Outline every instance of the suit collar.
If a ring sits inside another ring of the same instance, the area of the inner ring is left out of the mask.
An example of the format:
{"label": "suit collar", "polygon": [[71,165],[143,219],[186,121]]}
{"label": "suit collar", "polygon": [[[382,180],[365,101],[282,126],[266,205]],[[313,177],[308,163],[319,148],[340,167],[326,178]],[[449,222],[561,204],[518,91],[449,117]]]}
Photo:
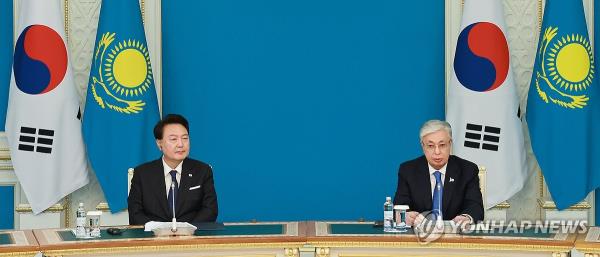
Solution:
{"label": "suit collar", "polygon": [[166,185],[165,183],[164,168],[162,157],[155,161],[156,165],[152,165],[153,169],[150,174],[155,182],[151,184],[158,185],[159,190],[153,190],[156,194],[155,199],[163,199],[159,203],[163,211],[163,218],[168,221],[172,215],[169,210],[167,196],[165,191]]}
{"label": "suit collar", "polygon": [[420,188],[424,188],[426,192],[427,193],[421,196],[422,197],[421,201],[426,204],[427,208],[433,208],[432,191],[430,181],[429,165],[425,156],[422,156],[419,164],[417,168],[418,170],[417,174],[418,178],[416,181],[418,181],[419,185],[417,186]]}
{"label": "suit collar", "polygon": [[[456,180],[461,179],[459,178],[460,172],[460,168],[454,156],[450,155],[447,165],[446,175],[444,181],[444,186],[442,200],[442,213],[445,213],[453,197],[456,195],[455,190],[457,182]],[[446,219],[451,219],[455,217],[443,217]]]}
{"label": "suit collar", "polygon": [[433,168],[429,163],[427,164],[429,173],[431,176],[435,171],[439,171],[442,175],[445,175],[446,173],[447,168],[448,164],[444,165],[442,168],[435,170],[437,169]]}
{"label": "suit collar", "polygon": [[163,167],[163,173],[165,177],[169,174],[171,170],[176,170],[179,175],[183,174],[182,173],[182,165],[183,161],[179,163],[175,169],[173,169],[167,165],[166,161],[165,163],[164,156],[159,159],[161,160]]}
{"label": "suit collar", "polygon": [[190,164],[187,160],[187,158],[182,161],[181,166],[182,167],[181,172],[181,177],[178,192],[178,197],[176,201],[176,212],[180,212],[187,197],[189,192],[189,188],[193,185],[191,185],[193,179],[192,168]]}

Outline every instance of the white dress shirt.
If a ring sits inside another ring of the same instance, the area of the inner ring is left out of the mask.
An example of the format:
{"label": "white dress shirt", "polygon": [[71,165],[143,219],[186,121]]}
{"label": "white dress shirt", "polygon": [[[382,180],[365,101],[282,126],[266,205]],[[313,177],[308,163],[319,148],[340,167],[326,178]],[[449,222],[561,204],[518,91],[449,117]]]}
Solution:
{"label": "white dress shirt", "polygon": [[433,195],[435,188],[436,181],[434,173],[435,171],[439,171],[441,174],[441,180],[442,186],[443,186],[445,178],[446,168],[447,168],[447,164],[442,167],[442,168],[438,170],[434,169],[431,165],[428,164],[429,171],[430,175],[430,179],[432,196],[433,198]]}
{"label": "white dress shirt", "polygon": [[167,166],[169,165],[165,162],[164,157],[162,159],[164,172],[165,184],[166,188],[166,192],[167,198],[172,183],[172,179],[170,173],[171,170],[175,170],[177,171],[176,178],[178,182],[177,186],[178,185],[179,185],[181,181],[182,165],[183,161],[178,164],[178,166],[173,169],[171,167]]}

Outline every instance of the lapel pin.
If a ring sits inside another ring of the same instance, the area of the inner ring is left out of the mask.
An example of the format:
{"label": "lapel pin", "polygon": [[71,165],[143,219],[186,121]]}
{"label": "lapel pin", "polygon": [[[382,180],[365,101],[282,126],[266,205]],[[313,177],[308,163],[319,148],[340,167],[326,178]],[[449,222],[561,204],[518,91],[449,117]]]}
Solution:
{"label": "lapel pin", "polygon": [[193,177],[192,176],[191,172],[190,174],[188,174],[189,177]]}
{"label": "lapel pin", "polygon": [[454,182],[454,179],[450,177],[449,183],[450,182]]}

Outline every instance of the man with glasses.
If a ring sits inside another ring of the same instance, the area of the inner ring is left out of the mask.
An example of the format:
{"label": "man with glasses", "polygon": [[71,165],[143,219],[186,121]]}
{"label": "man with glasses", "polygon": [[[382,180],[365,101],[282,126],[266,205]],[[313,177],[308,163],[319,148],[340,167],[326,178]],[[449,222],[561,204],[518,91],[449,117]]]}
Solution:
{"label": "man with glasses", "polygon": [[438,220],[450,220],[462,224],[471,223],[482,220],[484,215],[482,196],[479,185],[478,170],[477,165],[469,161],[450,154],[452,145],[452,133],[450,124],[444,121],[436,120],[429,120],[420,128],[420,139],[424,155],[412,160],[402,163],[399,168],[397,188],[393,204],[400,205],[407,205],[411,208],[406,217],[408,225],[418,225],[425,217],[419,214],[424,213],[428,219]]}
{"label": "man with glasses", "polygon": [[149,221],[171,221],[173,217],[182,222],[212,222],[216,220],[218,212],[217,196],[215,190],[212,170],[210,166],[202,162],[188,158],[190,148],[189,129],[188,121],[182,116],[175,114],[168,114],[154,126],[154,134],[157,146],[163,154],[161,158],[141,165],[135,168],[128,199],[129,225],[142,225]]}

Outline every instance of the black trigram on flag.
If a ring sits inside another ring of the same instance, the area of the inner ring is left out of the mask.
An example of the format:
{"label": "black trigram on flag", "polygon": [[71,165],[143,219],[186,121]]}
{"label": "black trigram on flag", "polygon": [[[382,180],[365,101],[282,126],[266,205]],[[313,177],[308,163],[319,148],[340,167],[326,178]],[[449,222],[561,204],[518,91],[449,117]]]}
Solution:
{"label": "black trigram on flag", "polygon": [[501,129],[498,127],[486,126],[468,123],[467,123],[466,127],[465,140],[464,145],[465,147],[488,150],[493,151],[498,151],[500,138],[500,133]]}
{"label": "black trigram on flag", "polygon": [[28,127],[21,127],[20,132],[19,142],[18,149],[22,151],[26,151],[44,153],[50,154],[52,150],[53,138],[54,134],[54,130],[43,129],[39,129]]}

